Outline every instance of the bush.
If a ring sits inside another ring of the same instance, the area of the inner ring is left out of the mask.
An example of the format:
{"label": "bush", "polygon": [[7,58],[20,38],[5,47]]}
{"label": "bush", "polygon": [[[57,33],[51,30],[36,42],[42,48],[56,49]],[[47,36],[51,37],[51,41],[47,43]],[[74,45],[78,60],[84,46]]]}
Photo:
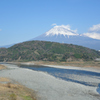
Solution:
{"label": "bush", "polygon": [[17,96],[15,94],[11,94],[10,96],[10,100],[17,100]]}

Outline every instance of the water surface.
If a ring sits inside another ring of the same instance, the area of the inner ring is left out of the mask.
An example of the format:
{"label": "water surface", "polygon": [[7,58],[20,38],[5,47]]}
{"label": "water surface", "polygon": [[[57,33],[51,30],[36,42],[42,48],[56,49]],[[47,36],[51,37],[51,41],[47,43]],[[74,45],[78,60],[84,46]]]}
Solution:
{"label": "water surface", "polygon": [[[65,69],[57,68],[42,66],[35,66],[37,65],[31,66],[33,65],[29,66],[25,65],[20,65],[20,67],[25,68],[31,69],[32,70],[45,72],[51,75],[52,75],[57,78],[62,79],[66,81],[76,82],[77,83],[89,86],[96,86],[99,84],[95,82],[94,83],[90,82],[87,82],[87,79],[85,82],[85,77],[93,78],[91,77],[95,78],[100,79],[100,73],[96,72],[87,71],[83,70],[69,69]],[[83,78],[84,76],[84,80],[79,79],[79,76],[81,78],[82,77]]]}

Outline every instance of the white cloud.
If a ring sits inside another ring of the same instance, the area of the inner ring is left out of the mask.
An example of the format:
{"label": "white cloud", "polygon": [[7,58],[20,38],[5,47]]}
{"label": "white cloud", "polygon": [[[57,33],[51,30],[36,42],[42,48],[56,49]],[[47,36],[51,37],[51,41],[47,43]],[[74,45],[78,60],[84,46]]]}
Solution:
{"label": "white cloud", "polygon": [[96,24],[98,25],[92,25],[94,26],[89,28],[89,32],[99,32],[100,34],[100,24]]}
{"label": "white cloud", "polygon": [[87,36],[94,39],[99,39],[100,41],[100,24],[96,24],[98,25],[93,25],[93,27],[90,27],[88,31],[89,32],[82,34],[85,36]]}
{"label": "white cloud", "polygon": [[58,26],[56,25],[58,24],[54,23],[50,26]]}
{"label": "white cloud", "polygon": [[1,29],[0,29],[1,32],[3,30]]}
{"label": "white cloud", "polygon": [[71,32],[76,34],[77,33],[77,29],[75,30],[71,30],[71,29],[70,25],[62,25],[57,27],[62,27],[70,31]]}
{"label": "white cloud", "polygon": [[95,33],[94,32],[90,33],[84,33],[83,35],[87,36],[94,39],[99,39],[100,41],[100,34],[99,33]]}

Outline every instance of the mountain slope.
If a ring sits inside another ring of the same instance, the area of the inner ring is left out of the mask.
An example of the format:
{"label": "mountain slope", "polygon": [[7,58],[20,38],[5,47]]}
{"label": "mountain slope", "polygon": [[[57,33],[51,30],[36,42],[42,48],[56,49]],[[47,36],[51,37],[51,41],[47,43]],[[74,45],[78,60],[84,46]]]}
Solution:
{"label": "mountain slope", "polygon": [[78,45],[86,47],[97,50],[100,50],[100,45],[99,47],[100,43],[100,40],[90,38],[83,35],[81,35],[77,34],[77,31],[75,30],[70,30],[70,28],[71,27],[67,26],[61,25],[63,26],[56,26],[45,33],[33,39],[33,40],[48,41],[54,42],[65,43]]}
{"label": "mountain slope", "polygon": [[80,59],[85,60],[92,60],[96,58],[99,58],[100,56],[100,52],[93,50],[91,50],[91,49],[80,46],[69,44],[65,44],[52,42],[38,41],[27,41],[29,42],[25,42],[18,44],[17,44],[7,49],[4,48],[0,49],[0,61],[30,61],[35,60],[35,61],[39,60],[54,61],[65,61],[80,60]]}

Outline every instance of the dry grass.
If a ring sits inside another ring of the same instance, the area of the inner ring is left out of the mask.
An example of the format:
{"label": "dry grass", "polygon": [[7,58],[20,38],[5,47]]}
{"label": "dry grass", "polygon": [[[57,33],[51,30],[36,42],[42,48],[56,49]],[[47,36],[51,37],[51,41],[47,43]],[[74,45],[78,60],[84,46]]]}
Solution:
{"label": "dry grass", "polygon": [[34,63],[36,65],[56,65],[69,66],[83,67],[91,67],[100,68],[100,62],[92,61],[78,61],[64,62],[56,62],[42,61],[33,61],[28,63]]}
{"label": "dry grass", "polygon": [[[9,79],[5,78],[0,78],[0,100],[36,100],[36,93],[32,90],[25,87],[21,85],[16,83],[17,84],[12,84]],[[2,82],[6,82],[7,83],[2,83]]]}
{"label": "dry grass", "polygon": [[11,81],[7,78],[0,77],[0,82],[8,82]]}
{"label": "dry grass", "polygon": [[6,66],[2,65],[0,65],[0,71],[2,69],[6,69]]}
{"label": "dry grass", "polygon": [[22,63],[30,63],[30,64],[34,63],[34,65],[56,65],[67,66],[71,66],[75,67],[73,66],[78,67],[92,67],[99,68],[100,70],[100,61],[96,62],[97,61],[85,61],[79,60],[81,61],[73,61],[67,62],[63,62],[57,61],[59,62],[49,61],[37,61],[23,62],[8,62],[10,63],[14,63],[20,65]]}

